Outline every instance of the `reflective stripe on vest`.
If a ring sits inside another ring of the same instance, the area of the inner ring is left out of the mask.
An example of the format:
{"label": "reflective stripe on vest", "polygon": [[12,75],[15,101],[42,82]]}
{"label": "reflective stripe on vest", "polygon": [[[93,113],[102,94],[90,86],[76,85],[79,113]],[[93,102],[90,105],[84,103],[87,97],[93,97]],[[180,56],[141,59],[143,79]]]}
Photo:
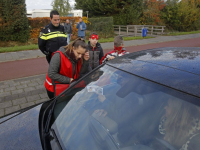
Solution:
{"label": "reflective stripe on vest", "polygon": [[54,85],[51,83],[50,83],[46,78],[46,82],[50,85]]}
{"label": "reflective stripe on vest", "polygon": [[43,34],[40,38],[44,40],[48,40],[54,38],[60,37],[64,37],[67,38],[67,35],[59,31],[55,32],[51,32],[46,34]]}

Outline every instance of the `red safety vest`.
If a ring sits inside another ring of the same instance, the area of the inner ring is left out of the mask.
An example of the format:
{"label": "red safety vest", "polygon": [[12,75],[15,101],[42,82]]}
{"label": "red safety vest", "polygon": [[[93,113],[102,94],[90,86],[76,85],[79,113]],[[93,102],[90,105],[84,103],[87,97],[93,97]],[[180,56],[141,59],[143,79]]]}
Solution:
{"label": "red safety vest", "polygon": [[[79,60],[79,61],[76,65],[75,70],[75,74],[73,78],[73,68],[71,63],[69,59],[60,51],[55,51],[59,53],[60,53],[61,61],[60,69],[59,74],[66,76],[70,78],[76,79],[80,76],[79,75],[81,67],[82,63],[81,65],[81,60]],[[49,77],[47,72],[47,74],[45,82],[45,86],[48,91],[52,92],[56,91],[55,94],[55,96],[59,95],[60,93],[69,87],[69,84],[64,84],[60,83],[57,81],[55,81],[55,87],[53,84],[51,79]]]}

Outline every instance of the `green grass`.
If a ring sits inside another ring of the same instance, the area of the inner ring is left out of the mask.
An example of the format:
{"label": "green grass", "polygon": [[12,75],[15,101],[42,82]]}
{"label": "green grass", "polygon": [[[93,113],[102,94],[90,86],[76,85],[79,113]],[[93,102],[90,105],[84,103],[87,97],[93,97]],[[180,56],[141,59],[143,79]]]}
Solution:
{"label": "green grass", "polygon": [[[30,50],[39,49],[37,44],[32,44],[30,45],[20,46],[4,47],[0,47],[0,53],[9,52],[14,52],[26,50]],[[153,37],[143,37],[145,38],[141,37],[124,37],[122,38],[126,41],[131,40],[144,39],[151,38]],[[103,39],[99,39],[98,42],[101,43],[113,42],[114,40],[114,38],[109,38],[105,39],[101,38]],[[88,43],[88,40],[86,40],[86,43]]]}
{"label": "green grass", "polygon": [[[26,50],[30,50],[39,49],[37,44],[32,44],[30,45],[21,46],[5,47],[0,47],[0,53],[9,52],[14,52]],[[196,31],[186,32],[172,32],[166,35],[170,36],[183,35],[191,34],[195,34],[200,33],[200,30]],[[123,37],[124,41],[134,40],[143,39],[153,38],[154,37],[150,37],[146,36],[148,37]],[[103,43],[112,42],[114,41],[114,38],[108,38],[104,39],[102,38],[98,40],[99,43]],[[86,40],[86,43],[88,43],[88,40]]]}
{"label": "green grass", "polygon": [[[141,39],[154,38],[152,37],[143,37],[145,38],[141,37],[123,37],[124,41],[134,40]],[[113,42],[114,40],[114,38],[108,38],[106,39],[99,39],[98,42],[101,43]]]}
{"label": "green grass", "polygon": [[166,35],[170,36],[183,35],[191,34],[195,34],[200,33],[200,30],[196,31],[186,32],[172,32]]}
{"label": "green grass", "polygon": [[[153,37],[143,37],[145,38],[141,37],[123,37],[124,41],[135,40],[142,39],[155,38]],[[98,42],[100,43],[104,43],[113,42],[114,40],[114,38],[108,38],[104,39],[99,39]],[[88,43],[88,40],[86,40],[86,43]]]}
{"label": "green grass", "polygon": [[9,52],[14,52],[26,50],[30,50],[39,49],[37,44],[33,44],[31,45],[20,46],[6,47],[0,47],[0,53]]}
{"label": "green grass", "polygon": [[132,40],[145,39],[154,38],[156,37],[150,37],[146,36],[148,37],[123,37],[123,38],[125,41]]}
{"label": "green grass", "polygon": [[[19,46],[5,47],[0,47],[0,53],[9,52],[13,52],[26,50],[30,50],[39,49],[37,44],[32,44],[30,45]],[[196,31],[186,32],[172,32],[166,35],[167,36],[185,35],[190,34],[195,34],[200,33],[200,30]],[[154,37],[143,37],[145,38],[141,37],[123,37],[125,41],[132,40],[145,39],[152,38]],[[98,42],[101,43],[113,42],[114,40],[114,38],[110,38],[102,39],[104,38],[100,39],[99,38]],[[86,40],[86,43],[88,43],[88,40]]]}

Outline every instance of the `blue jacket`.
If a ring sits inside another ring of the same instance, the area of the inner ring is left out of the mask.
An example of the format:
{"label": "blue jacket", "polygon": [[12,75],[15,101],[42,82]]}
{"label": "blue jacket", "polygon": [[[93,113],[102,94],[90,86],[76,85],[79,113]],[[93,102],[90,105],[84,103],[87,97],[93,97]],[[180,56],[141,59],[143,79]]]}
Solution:
{"label": "blue jacket", "polygon": [[[78,36],[85,36],[86,25],[82,20],[82,22],[77,24],[76,28],[78,29]],[[82,31],[80,28],[82,24]]]}

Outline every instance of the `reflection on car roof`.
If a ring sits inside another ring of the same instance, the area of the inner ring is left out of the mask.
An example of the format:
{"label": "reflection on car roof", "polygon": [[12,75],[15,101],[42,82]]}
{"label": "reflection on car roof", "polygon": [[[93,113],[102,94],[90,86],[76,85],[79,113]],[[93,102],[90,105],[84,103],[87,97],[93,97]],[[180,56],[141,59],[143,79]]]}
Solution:
{"label": "reflection on car roof", "polygon": [[106,64],[120,69],[130,73],[166,86],[177,89],[190,94],[200,97],[200,68],[198,66],[200,63],[200,48],[183,48],[181,47],[177,48],[170,47],[166,48],[159,48],[136,52],[116,58]]}

